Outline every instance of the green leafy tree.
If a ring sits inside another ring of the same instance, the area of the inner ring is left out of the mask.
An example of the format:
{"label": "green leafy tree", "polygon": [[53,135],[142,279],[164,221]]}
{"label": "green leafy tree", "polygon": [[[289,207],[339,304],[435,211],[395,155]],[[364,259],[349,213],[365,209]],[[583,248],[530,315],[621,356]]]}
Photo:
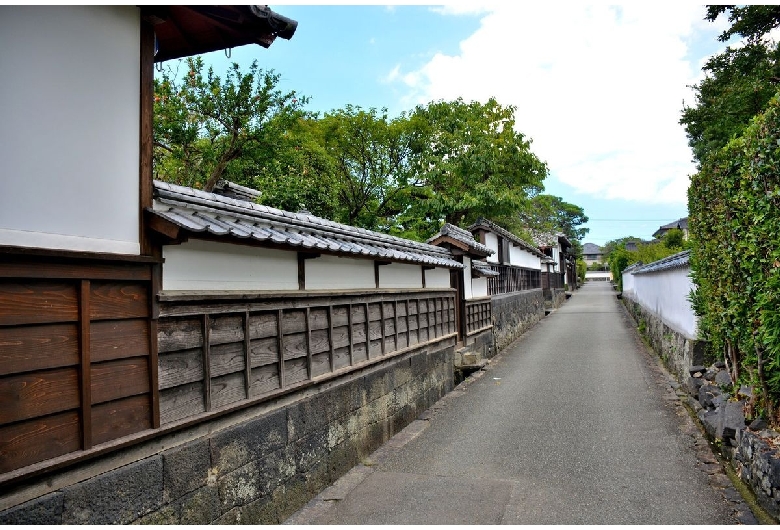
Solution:
{"label": "green leafy tree", "polygon": [[746,6],[724,5],[708,5],[705,19],[714,22],[720,15],[728,12],[728,19],[731,24],[717,39],[722,42],[726,42],[736,35],[745,38],[750,42],[755,42],[761,39],[770,31],[780,25],[780,6],[774,5],[750,5]]}
{"label": "green leafy tree", "polygon": [[684,232],[680,229],[672,229],[666,232],[662,238],[662,242],[664,246],[668,249],[675,251],[679,251],[683,250],[687,246],[684,237]]}
{"label": "green leafy tree", "polygon": [[339,196],[339,182],[336,171],[336,161],[325,145],[322,130],[316,117],[309,117],[300,119],[275,139],[274,149],[268,151],[274,155],[258,160],[247,161],[253,165],[253,178],[250,186],[262,191],[259,203],[290,211],[306,210],[315,215],[334,220],[340,220],[343,212]]}
{"label": "green leafy tree", "polygon": [[764,413],[776,426],[780,421],[780,315],[778,311],[780,300],[780,137],[780,95],[768,103],[766,112],[756,118],[740,137],[735,138],[727,146],[711,155],[698,173],[692,177],[689,189],[689,224],[694,243],[691,260],[692,278],[698,289],[692,299],[696,312],[700,315],[699,328],[702,338],[708,340],[727,363],[734,381],[754,386],[756,398],[751,405],[757,413]]}
{"label": "green leafy tree", "polygon": [[407,116],[403,114],[396,118],[389,118],[386,109],[364,109],[348,104],[345,108],[326,113],[318,124],[324,147],[333,160],[338,195],[341,211],[340,220],[348,224],[387,231],[391,229],[397,216],[408,208],[410,202],[426,196],[421,190],[422,184],[419,173],[419,139]]}
{"label": "green leafy tree", "polygon": [[279,75],[272,72],[262,72],[254,61],[247,73],[243,73],[238,64],[233,64],[223,79],[216,75],[210,67],[204,75],[204,64],[201,57],[186,59],[187,72],[181,80],[173,69],[167,69],[155,83],[154,124],[154,157],[156,178],[210,191],[220,179],[226,177],[243,184],[251,184],[258,164],[262,166],[262,160],[275,158],[272,150],[278,139],[303,113],[301,108],[307,99],[297,97],[294,92],[283,93],[277,89]]}
{"label": "green leafy tree", "polygon": [[695,159],[700,165],[709,154],[723,147],[733,138],[741,134],[752,118],[764,110],[768,102],[775,92],[780,81],[780,47],[775,43],[764,40],[766,33],[780,24],[780,9],[776,6],[708,6],[706,20],[715,21],[720,14],[728,12],[731,25],[718,39],[725,42],[734,36],[743,37],[747,41],[744,46],[729,47],[722,53],[711,57],[703,68],[706,77],[698,84],[693,86],[695,93],[695,104],[691,106],[684,105],[680,122],[685,127]]}
{"label": "green leafy tree", "polygon": [[561,197],[544,194],[540,194],[529,199],[521,210],[506,223],[521,233],[524,228],[543,233],[555,233],[560,232],[566,235],[573,247],[572,252],[577,257],[582,256],[582,246],[581,241],[590,229],[580,226],[588,222],[588,218],[581,207],[564,201]]}
{"label": "green leafy tree", "polygon": [[485,103],[469,102],[458,99],[451,102],[440,101],[417,107],[412,114],[411,121],[419,140],[416,146],[421,155],[416,167],[422,187],[420,200],[409,204],[408,209],[399,216],[399,223],[415,225],[417,232],[434,233],[444,221],[457,225],[468,225],[480,217],[496,219],[516,215],[530,197],[540,192],[548,172],[547,166],[532,153],[529,140],[515,130],[514,107],[500,105],[494,98]]}

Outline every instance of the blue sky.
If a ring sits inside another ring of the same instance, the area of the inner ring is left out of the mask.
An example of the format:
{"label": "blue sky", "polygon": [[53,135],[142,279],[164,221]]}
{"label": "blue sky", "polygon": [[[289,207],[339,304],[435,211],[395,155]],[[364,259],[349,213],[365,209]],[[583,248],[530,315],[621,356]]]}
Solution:
{"label": "blue sky", "polygon": [[693,103],[693,93],[686,87],[698,81],[704,60],[724,47],[715,40],[726,22],[704,23],[704,7],[686,3],[613,7],[597,4],[463,2],[437,8],[415,5],[271,5],[275,11],[299,22],[298,30],[290,41],[279,39],[268,49],[250,45],[232,50],[230,59],[221,51],[204,56],[217,73],[223,73],[231,62],[247,65],[256,58],[263,69],[273,69],[282,75],[281,88],[311,97],[309,109],[324,112],[350,104],[387,109],[393,114],[412,109],[416,104],[441,99],[485,100],[493,95],[501,104],[517,106],[516,121],[518,130],[533,140],[532,150],[551,167],[545,191],[584,208],[590,230],[584,241],[601,245],[611,239],[630,235],[647,238],[660,226],[687,215],[686,194],[688,176],[695,171],[684,131],[678,123],[683,100]]}

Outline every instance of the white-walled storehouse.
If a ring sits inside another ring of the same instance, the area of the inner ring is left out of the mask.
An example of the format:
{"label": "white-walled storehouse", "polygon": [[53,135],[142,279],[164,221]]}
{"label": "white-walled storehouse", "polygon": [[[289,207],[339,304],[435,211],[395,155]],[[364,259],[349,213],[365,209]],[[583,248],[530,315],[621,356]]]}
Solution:
{"label": "white-walled storehouse", "polygon": [[677,332],[689,339],[697,339],[697,319],[688,296],[695,287],[690,276],[689,251],[685,251],[646,265],[640,264],[633,265],[623,271],[623,296],[637,303]]}
{"label": "white-walled storehouse", "polygon": [[161,277],[162,253],[144,211],[152,206],[153,78],[155,62],[252,43],[268,47],[279,36],[290,39],[298,24],[262,6],[48,6],[0,6],[0,94],[0,157],[3,161],[3,192],[0,196],[0,394],[3,400],[0,418],[0,487],[7,492],[8,484],[114,450],[160,428],[157,364],[157,294]]}
{"label": "white-walled storehouse", "polygon": [[155,201],[151,215],[153,228],[168,241],[162,248],[164,259],[162,281],[163,292],[178,291],[292,291],[450,288],[450,270],[465,270],[447,249],[341,224],[306,213],[292,213],[234,198],[161,182],[155,182]]}
{"label": "white-walled storehouse", "polygon": [[495,277],[488,280],[488,291],[490,295],[523,290],[541,288],[541,274],[545,270],[549,260],[542,251],[489,220],[482,218],[469,227],[469,231],[483,244],[495,252],[487,258],[488,267],[497,273]]}

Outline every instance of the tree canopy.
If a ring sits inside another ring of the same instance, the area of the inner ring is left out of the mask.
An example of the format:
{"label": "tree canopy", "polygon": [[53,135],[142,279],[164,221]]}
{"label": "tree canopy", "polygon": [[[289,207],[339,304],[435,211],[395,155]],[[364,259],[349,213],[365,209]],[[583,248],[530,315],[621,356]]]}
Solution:
{"label": "tree canopy", "polygon": [[699,171],[692,176],[688,194],[690,232],[693,242],[691,257],[691,276],[696,287],[690,297],[699,319],[699,335],[710,343],[718,356],[726,362],[736,387],[747,384],[754,389],[746,408],[749,416],[763,416],[775,425],[780,424],[780,281],[780,179],[780,94],[778,90],[778,45],[765,38],[768,31],[780,25],[780,9],[776,6],[709,6],[707,18],[714,21],[720,14],[728,12],[731,25],[719,38],[724,41],[738,35],[747,41],[742,48],[728,49],[708,62],[705,79],[698,85],[697,107],[684,110],[683,121],[699,164]]}
{"label": "tree canopy", "polygon": [[154,125],[154,150],[155,172],[160,178],[173,182],[210,191],[220,179],[226,176],[235,181],[247,181],[257,165],[269,160],[269,154],[287,129],[302,115],[306,98],[298,98],[294,92],[284,94],[277,89],[280,75],[259,69],[256,61],[252,63],[247,74],[235,62],[222,79],[209,68],[204,75],[203,58],[195,57],[179,63],[187,67],[187,74],[180,80],[177,72],[170,69],[163,71],[161,78],[155,80]]}
{"label": "tree canopy", "polygon": [[531,141],[516,129],[515,107],[502,105],[492,97],[487,102],[435,101],[390,118],[385,109],[365,109],[350,104],[321,115],[304,110],[308,99],[293,92],[284,93],[278,89],[279,75],[261,70],[254,62],[245,73],[236,63],[221,77],[204,68],[203,59],[193,58],[177,63],[187,70],[181,75],[169,66],[155,82],[155,177],[164,180],[211,191],[221,177],[261,191],[259,202],[287,210],[304,210],[336,221],[418,240],[426,240],[446,222],[465,227],[482,217],[495,220],[523,237],[523,228],[563,232],[576,243],[587,230],[579,227],[588,220],[581,208],[550,195],[540,195],[549,168],[531,151]]}
{"label": "tree canopy", "polygon": [[685,127],[695,159],[700,164],[712,153],[722,148],[733,138],[742,133],[752,118],[763,110],[776,91],[780,80],[780,46],[764,39],[767,32],[780,24],[780,9],[776,6],[708,6],[706,20],[714,21],[723,13],[729,12],[729,20],[733,24],[719,37],[723,42],[738,34],[748,40],[743,46],[727,47],[725,51],[709,59],[703,68],[705,78],[693,87],[695,94],[695,105],[684,105],[680,122]]}

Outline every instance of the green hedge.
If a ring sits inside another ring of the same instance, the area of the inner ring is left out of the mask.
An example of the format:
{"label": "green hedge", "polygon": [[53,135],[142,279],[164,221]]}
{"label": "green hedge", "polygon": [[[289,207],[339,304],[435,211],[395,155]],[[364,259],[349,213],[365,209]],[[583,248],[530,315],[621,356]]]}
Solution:
{"label": "green hedge", "polygon": [[698,173],[692,177],[689,192],[689,228],[694,241],[691,259],[693,279],[698,288],[692,295],[693,305],[700,317],[700,334],[722,353],[735,381],[753,387],[755,396],[751,403],[756,413],[764,415],[775,424],[780,424],[779,406],[780,398],[780,98],[778,93],[769,104],[764,114],[757,116],[743,134],[706,160]]}

